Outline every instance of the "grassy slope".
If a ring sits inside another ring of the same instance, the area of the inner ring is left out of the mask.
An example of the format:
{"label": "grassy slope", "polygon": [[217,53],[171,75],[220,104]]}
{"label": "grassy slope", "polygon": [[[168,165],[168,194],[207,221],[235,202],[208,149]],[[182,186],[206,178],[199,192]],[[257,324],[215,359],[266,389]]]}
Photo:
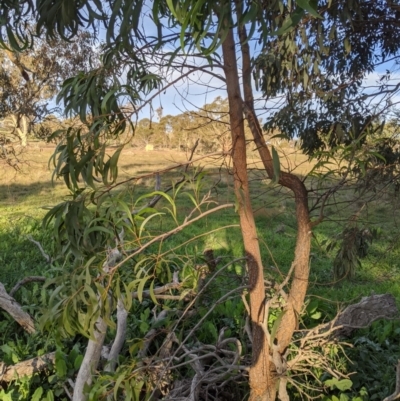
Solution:
{"label": "grassy slope", "polygon": [[[399,254],[400,250],[397,206],[395,200],[388,197],[362,207],[359,202],[352,202],[353,193],[348,191],[335,199],[340,206],[327,205],[328,219],[314,230],[315,237],[312,249],[310,294],[326,299],[336,308],[335,301],[347,302],[368,294],[391,292],[400,301],[400,288],[398,284],[400,276]],[[0,174],[0,260],[2,264],[0,279],[8,288],[18,279],[25,275],[42,273],[46,266],[36,247],[26,239],[26,235],[31,234],[42,242],[48,251],[52,251],[51,233],[41,230],[40,222],[46,211],[42,207],[56,204],[69,194],[61,181],[51,182],[51,172],[46,165],[53,149],[47,148],[32,148],[25,156],[26,162],[19,173],[8,168]],[[254,168],[251,185],[265,267],[273,274],[284,274],[291,265],[296,233],[296,222],[294,216],[294,201],[287,191],[273,187],[262,173],[258,159],[250,154],[249,166]],[[369,226],[381,227],[383,231],[381,237],[373,243],[368,256],[352,282],[346,281],[336,284],[332,283],[332,260],[335,252],[326,253],[318,244],[324,239],[328,239],[341,230],[350,217],[361,210],[358,221],[367,221]],[[181,249],[182,253],[200,252],[207,247],[212,247],[218,255],[230,258],[241,256],[242,252],[239,228],[218,229],[223,226],[237,224],[237,219],[234,210],[227,210],[217,215],[212,215],[200,224],[190,227],[180,234],[170,239],[166,245],[173,248],[207,230],[218,230]],[[186,154],[176,152],[146,152],[127,148],[121,157],[120,180],[144,174],[186,161]],[[213,186],[212,197],[220,203],[233,201],[233,193],[230,176],[224,168],[220,170],[221,160],[204,159],[195,164],[204,166],[207,173],[203,183],[204,189]],[[283,168],[296,168],[295,173],[305,175],[311,168],[305,157],[293,152],[282,159]],[[154,178],[150,176],[138,180],[133,188],[133,197],[151,191],[154,187]],[[182,219],[192,208],[188,196],[178,199],[178,209]],[[180,175],[175,171],[162,175],[163,188]],[[154,228],[162,230],[167,227],[164,219],[154,223]],[[344,200],[346,208],[340,207]]]}

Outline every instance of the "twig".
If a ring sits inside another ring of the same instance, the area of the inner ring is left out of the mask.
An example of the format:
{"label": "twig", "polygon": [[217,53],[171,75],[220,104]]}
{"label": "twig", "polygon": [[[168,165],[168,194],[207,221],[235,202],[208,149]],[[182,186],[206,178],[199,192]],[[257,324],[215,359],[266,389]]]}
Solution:
{"label": "twig", "polygon": [[55,352],[51,352],[42,356],[23,361],[11,366],[8,366],[3,363],[0,363],[0,381],[9,382],[16,379],[19,379],[25,376],[31,376],[35,373],[40,372],[47,368],[49,364],[54,364],[55,360]]}
{"label": "twig", "polygon": [[122,348],[125,341],[127,324],[127,320],[128,312],[125,307],[121,299],[118,299],[117,308],[117,330],[113,344],[107,358],[108,362],[104,370],[108,372],[114,372],[116,366],[117,360]]}
{"label": "twig", "polygon": [[66,385],[63,386],[65,392],[70,400],[72,400],[72,396],[68,389]]}
{"label": "twig", "polygon": [[115,266],[111,269],[111,273],[115,272],[118,268],[122,266],[123,263],[137,255],[155,243],[163,241],[169,237],[179,232],[196,221],[200,220],[206,216],[211,214],[222,209],[234,207],[234,204],[225,204],[216,207],[210,210],[208,210],[188,221],[186,221],[179,226],[167,232],[155,237],[145,244],[136,250]]}
{"label": "twig", "polygon": [[385,398],[383,401],[392,401],[396,400],[400,398],[400,360],[398,360],[398,363],[396,367],[396,385],[395,392],[391,395]]}
{"label": "twig", "polygon": [[34,243],[39,249],[42,255],[46,261],[50,264],[52,263],[52,259],[44,250],[41,244],[37,241],[33,239],[31,235],[28,235],[27,238],[30,242]]}
{"label": "twig", "polygon": [[44,282],[46,281],[46,277],[40,276],[28,276],[18,282],[12,289],[9,293],[10,296],[13,297],[16,291],[21,287],[28,283],[33,282]]}
{"label": "twig", "polygon": [[[173,289],[177,289],[181,287],[182,283],[179,282],[174,280],[172,283],[169,283],[163,286],[154,288],[153,291],[154,294],[157,298],[157,295],[162,294],[168,291]],[[145,298],[151,298],[150,290],[146,290],[142,292],[142,297]],[[139,292],[136,292],[132,293],[132,298],[135,299],[139,298]],[[179,295],[177,299],[181,299]]]}
{"label": "twig", "polygon": [[[149,347],[156,333],[156,329],[152,328],[153,329],[149,330],[143,339],[143,345],[142,349],[138,352],[138,359],[142,361],[146,356]],[[164,310],[154,319],[153,320],[153,324],[157,323],[161,321],[167,317],[168,310]]]}
{"label": "twig", "polygon": [[4,285],[0,282],[0,307],[10,314],[14,320],[20,324],[27,332],[31,334],[36,332],[35,328],[34,323],[30,315],[24,311],[22,309],[18,302],[6,292]]}

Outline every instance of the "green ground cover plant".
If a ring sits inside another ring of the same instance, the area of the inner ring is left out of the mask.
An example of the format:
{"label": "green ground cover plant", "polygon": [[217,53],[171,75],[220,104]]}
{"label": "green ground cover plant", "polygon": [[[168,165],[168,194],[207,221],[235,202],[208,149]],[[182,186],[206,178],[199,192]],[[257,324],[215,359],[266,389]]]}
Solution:
{"label": "green ground cover plant", "polygon": [[[164,300],[164,310],[171,310],[160,322],[154,316],[154,304],[151,298],[132,302],[133,312],[128,320],[127,346],[120,358],[120,369],[132,369],[128,356],[137,355],[148,333],[154,330],[157,339],[148,347],[155,352],[165,342],[165,333],[173,327],[183,334],[194,331],[200,344],[215,344],[223,331],[225,338],[237,337],[246,345],[246,311],[239,292],[224,300],[225,293],[243,285],[244,264],[241,258],[243,251],[236,211],[232,208],[215,215],[210,215],[165,240],[162,245],[148,251],[137,261],[151,268],[157,254],[159,271],[156,284],[168,284],[175,269],[181,270],[180,279],[185,282],[183,296],[199,286],[203,274],[198,267],[204,268],[204,249],[212,249],[220,266],[227,265],[222,274],[208,284],[207,290],[196,298],[197,315],[184,320],[180,326],[176,326],[179,316],[179,300]],[[300,328],[310,328],[333,318],[341,307],[372,293],[391,293],[399,300],[397,257],[399,249],[397,245],[398,231],[395,207],[398,198],[387,196],[387,202],[372,200],[358,215],[357,225],[382,229],[380,235],[372,241],[365,257],[357,267],[353,277],[334,280],[333,265],[340,242],[340,236],[351,218],[359,209],[346,194],[339,201],[348,201],[348,207],[337,210],[337,204],[327,205],[335,218],[320,225],[314,234],[311,258],[311,283],[306,307],[300,321]],[[74,269],[72,260],[54,260],[51,265],[46,261],[37,246],[29,240],[29,236],[38,241],[49,255],[57,254],[51,225],[44,230],[41,221],[50,206],[65,198],[66,192],[56,181],[52,185],[50,172],[43,162],[42,168],[35,170],[39,181],[29,184],[27,175],[14,175],[6,181],[4,176],[2,185],[10,190],[1,202],[2,219],[0,224],[2,269],[0,280],[9,290],[24,276],[44,276],[57,286],[57,277],[65,280],[56,268]],[[348,360],[339,348],[332,350],[331,359],[341,371],[355,374],[335,382],[329,374],[318,373],[324,390],[315,392],[316,396],[325,393],[325,400],[366,400],[381,399],[393,392],[395,378],[393,367],[400,352],[396,338],[397,322],[377,322],[369,328],[359,332],[350,341],[354,347],[346,351]],[[1,391],[4,399],[68,399],[68,380],[75,377],[82,361],[84,337],[77,333],[73,341],[60,337],[53,325],[47,326],[45,333],[29,337],[6,313],[2,312],[1,359],[7,363],[17,363],[48,352],[56,352],[54,370],[36,375],[32,380],[17,381]],[[261,227],[268,224],[269,230],[260,230],[259,239],[266,266],[278,280],[286,275],[290,267],[292,253],[295,245],[296,219],[286,212],[293,201],[288,194],[258,179],[256,170],[252,182],[257,221]],[[188,183],[186,192],[199,199],[211,188],[210,199],[214,202],[228,202],[233,199],[232,183],[229,176],[202,161],[198,166],[203,166],[202,175]],[[25,285],[16,292],[15,298],[36,320],[41,321],[51,303],[51,285],[35,282]],[[141,157],[151,161],[148,153],[137,153],[134,169],[129,164],[131,155],[123,156],[122,170],[125,178],[144,175],[171,164],[172,159],[183,161],[186,155],[164,153],[165,160],[160,163],[160,154],[156,155],[154,166],[141,164]],[[130,187],[124,196],[134,200],[153,191],[154,177],[149,177]],[[148,230],[161,234],[175,227],[173,220],[166,213],[162,217],[156,216],[149,221]],[[177,197],[175,205],[183,217],[193,209],[193,199],[189,195]],[[92,398],[106,390],[113,381],[112,375],[101,375],[92,392]],[[176,172],[168,172],[161,177],[166,186],[180,178]],[[246,384],[229,390],[239,398],[246,397]],[[292,399],[305,397],[295,386],[288,386]],[[151,393],[153,388],[147,384],[140,387],[137,394]],[[156,206],[161,213],[170,204],[164,198]],[[315,385],[314,378],[302,376],[301,383],[311,386]],[[271,313],[269,323],[272,330],[280,315]],[[323,241],[337,241],[336,247],[327,248]],[[188,366],[171,375],[185,375]],[[132,385],[125,373],[122,382]],[[381,373],[378,379],[373,377],[377,368]],[[49,149],[42,159],[51,155]],[[207,283],[208,270],[204,276]]]}

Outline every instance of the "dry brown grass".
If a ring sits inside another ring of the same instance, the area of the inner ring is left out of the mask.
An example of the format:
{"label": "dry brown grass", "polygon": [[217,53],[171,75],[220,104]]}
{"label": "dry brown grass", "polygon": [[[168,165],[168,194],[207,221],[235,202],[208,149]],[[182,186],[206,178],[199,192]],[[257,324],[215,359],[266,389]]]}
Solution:
{"label": "dry brown grass", "polygon": [[[10,167],[3,167],[0,177],[0,209],[3,215],[18,215],[30,213],[34,210],[39,211],[43,207],[53,205],[65,198],[70,193],[61,179],[52,180],[52,165],[49,166],[49,160],[55,147],[44,145],[40,146],[36,144],[27,149],[23,155],[23,160],[18,171]],[[186,162],[189,155],[183,152],[164,150],[147,151],[128,147],[123,150],[120,158],[119,179],[124,180],[131,178],[144,176],[135,183],[151,188],[154,184],[154,178],[146,175],[159,170],[163,170]],[[225,165],[230,166],[229,158],[217,157],[206,157],[199,155],[195,155],[195,166],[204,166],[211,176],[219,176],[219,181],[229,186],[232,177],[224,171],[221,175],[220,166]],[[289,169],[297,174],[304,175],[310,171],[311,166],[306,157],[293,149],[288,149],[280,152],[282,169]],[[249,167],[263,170],[256,150],[249,148]],[[109,153],[114,152],[111,147]],[[170,174],[169,179],[174,175]]]}

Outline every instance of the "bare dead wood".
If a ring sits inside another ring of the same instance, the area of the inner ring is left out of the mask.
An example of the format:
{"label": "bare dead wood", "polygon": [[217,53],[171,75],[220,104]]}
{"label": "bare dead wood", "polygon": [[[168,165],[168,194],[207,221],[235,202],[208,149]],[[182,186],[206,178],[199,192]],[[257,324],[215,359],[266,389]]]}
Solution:
{"label": "bare dead wood", "polygon": [[7,293],[3,284],[0,282],[0,308],[1,308],[11,315],[12,318],[19,324],[29,333],[31,334],[36,332],[33,320],[29,314],[25,312],[17,301]]}
{"label": "bare dead wood", "polygon": [[9,294],[12,298],[17,290],[18,292],[19,288],[20,288],[26,284],[32,282],[45,282],[46,280],[46,278],[42,276],[28,276],[18,282],[12,289],[9,293]]}
{"label": "bare dead wood", "polygon": [[[94,339],[90,339],[88,343],[82,363],[79,369],[73,389],[72,401],[84,401],[87,399],[87,395],[84,391],[85,387],[91,385],[93,380],[93,376],[98,366],[102,352],[103,346],[107,331],[107,325],[102,316],[99,316],[96,321],[93,335]],[[122,257],[122,255],[118,248],[119,243],[117,243],[114,249],[109,250],[107,258],[103,264],[102,268],[104,272],[108,272]],[[123,232],[121,232],[119,242],[123,243]],[[105,302],[111,302],[110,297],[107,297]],[[98,296],[99,304],[100,302],[100,296]],[[115,359],[115,356],[110,356]]]}
{"label": "bare dead wood", "polygon": [[[182,380],[175,380],[172,385],[171,391],[163,399],[166,401],[178,400],[193,401],[198,401],[200,393],[206,399],[210,389],[215,395],[215,390],[221,390],[230,382],[235,382],[238,378],[243,378],[244,372],[248,372],[248,367],[240,365],[240,361],[242,354],[242,345],[238,339],[234,338],[224,338],[225,328],[221,328],[216,345],[208,344],[198,344],[190,346],[186,346],[182,344],[173,332],[169,333],[171,342],[179,344],[180,355],[175,352],[173,358],[170,351],[163,355],[163,359],[156,362],[158,367],[162,363],[170,363],[172,357],[174,362],[170,367],[170,371],[186,366],[190,366],[194,372],[193,377]],[[164,372],[160,372],[164,378],[165,376]]]}
{"label": "bare dead wood", "polygon": [[117,330],[115,338],[112,346],[107,358],[108,362],[104,370],[110,372],[114,372],[115,370],[118,358],[124,344],[126,336],[127,320],[128,312],[125,307],[121,299],[118,299],[117,308]]}
{"label": "bare dead wood", "polygon": [[52,352],[39,357],[34,358],[20,362],[14,365],[8,366],[4,363],[0,363],[0,381],[7,382],[7,383],[25,376],[31,376],[36,373],[43,371],[55,362],[55,352]]}
{"label": "bare dead wood", "polygon": [[86,385],[91,385],[92,381],[92,376],[97,368],[100,359],[102,347],[104,343],[105,335],[106,337],[107,326],[103,319],[99,317],[96,322],[96,326],[94,333],[95,340],[89,340],[83,360],[78,373],[74,388],[72,401],[83,401],[87,399],[87,395],[83,392]]}
{"label": "bare dead wood", "polygon": [[349,306],[342,311],[334,323],[334,327],[340,327],[335,333],[336,336],[349,337],[356,329],[368,327],[375,321],[382,318],[385,319],[392,319],[400,317],[399,311],[396,305],[396,301],[393,295],[389,294],[379,294],[361,298],[360,302]]}
{"label": "bare dead wood", "polygon": [[[162,296],[158,297],[158,295],[162,294],[170,290],[174,289],[178,289],[180,288],[182,284],[178,282],[173,282],[167,284],[163,286],[154,288],[153,292],[156,298],[164,299],[163,298]],[[150,290],[146,290],[142,292],[142,298],[144,298],[151,299]],[[134,292],[133,294],[132,292],[132,298],[135,299],[139,298],[139,294],[138,292]],[[182,297],[178,296],[173,296],[175,297],[171,299],[179,299]]]}
{"label": "bare dead wood", "polygon": [[385,398],[383,401],[392,401],[396,400],[400,398],[400,359],[396,367],[396,387],[395,392],[391,395]]}
{"label": "bare dead wood", "polygon": [[33,239],[31,235],[28,235],[27,237],[29,241],[35,244],[39,249],[42,255],[46,261],[50,264],[52,263],[52,259],[44,250],[40,242],[37,241]]}

